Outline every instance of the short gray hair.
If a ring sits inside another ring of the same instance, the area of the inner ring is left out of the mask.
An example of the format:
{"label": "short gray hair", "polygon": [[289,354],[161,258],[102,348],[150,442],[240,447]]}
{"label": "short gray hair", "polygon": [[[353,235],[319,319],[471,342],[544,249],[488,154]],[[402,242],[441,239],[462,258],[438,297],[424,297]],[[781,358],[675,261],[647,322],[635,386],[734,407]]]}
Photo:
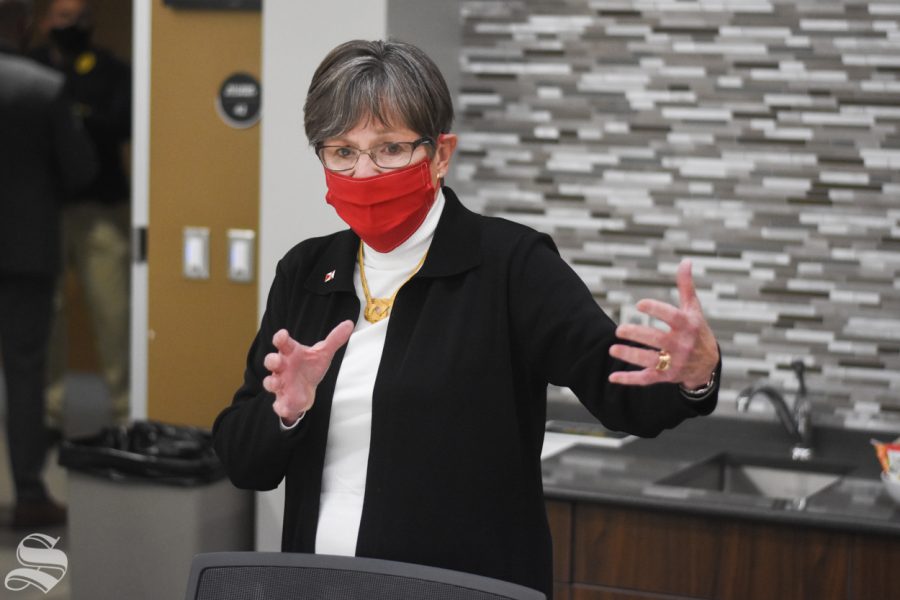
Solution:
{"label": "short gray hair", "polygon": [[389,126],[405,126],[421,135],[436,139],[442,133],[448,133],[453,120],[452,100],[445,80],[435,63],[418,47],[401,41],[375,41],[353,40],[337,46],[325,57],[313,76],[304,106],[304,124],[309,144],[315,147],[327,139],[344,134],[365,118],[370,118]]}

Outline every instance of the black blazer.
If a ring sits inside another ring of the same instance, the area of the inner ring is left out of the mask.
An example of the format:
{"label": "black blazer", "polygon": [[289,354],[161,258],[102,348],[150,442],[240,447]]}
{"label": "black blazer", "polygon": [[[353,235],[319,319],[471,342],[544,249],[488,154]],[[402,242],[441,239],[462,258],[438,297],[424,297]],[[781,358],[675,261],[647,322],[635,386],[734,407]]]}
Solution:
{"label": "black blazer", "polygon": [[[624,366],[608,355],[616,325],[602,312],[582,281],[559,256],[550,238],[516,223],[477,215],[464,208],[450,189],[444,188],[446,202],[425,264],[396,296],[373,394],[372,432],[365,497],[357,547],[357,555],[425,564],[491,576],[552,593],[551,541],[543,501],[540,456],[545,424],[547,382],[569,386],[606,427],[651,437],[689,417],[713,411],[717,394],[697,404],[684,399],[673,384],[632,389],[608,383],[607,374]],[[317,391],[316,403],[294,431],[282,432],[272,408],[273,396],[262,389],[264,355],[272,351],[271,337],[283,326],[302,344],[319,342],[339,321],[358,318],[359,305],[353,286],[354,264],[359,238],[349,230],[299,243],[280,261],[258,335],[250,348],[243,385],[214,424],[214,445],[236,486],[267,491],[287,477],[282,550],[314,551],[323,464],[333,390],[343,354],[339,352]]]}
{"label": "black blazer", "polygon": [[94,149],[80,122],[75,118],[71,103],[63,93],[63,76],[29,59],[6,52],[0,47],[0,273],[53,275],[58,268],[60,257],[59,209],[63,196],[88,184],[95,175],[97,167]]}

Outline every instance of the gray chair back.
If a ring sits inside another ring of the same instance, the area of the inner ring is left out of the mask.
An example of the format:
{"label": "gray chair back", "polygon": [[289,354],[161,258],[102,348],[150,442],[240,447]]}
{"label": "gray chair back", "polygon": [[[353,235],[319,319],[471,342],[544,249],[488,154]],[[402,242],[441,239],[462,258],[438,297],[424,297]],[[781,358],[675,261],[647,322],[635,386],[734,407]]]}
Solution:
{"label": "gray chair back", "polygon": [[185,600],[546,600],[543,593],[518,585],[486,577],[426,566],[367,558],[272,552],[221,552],[196,555],[192,563]]}

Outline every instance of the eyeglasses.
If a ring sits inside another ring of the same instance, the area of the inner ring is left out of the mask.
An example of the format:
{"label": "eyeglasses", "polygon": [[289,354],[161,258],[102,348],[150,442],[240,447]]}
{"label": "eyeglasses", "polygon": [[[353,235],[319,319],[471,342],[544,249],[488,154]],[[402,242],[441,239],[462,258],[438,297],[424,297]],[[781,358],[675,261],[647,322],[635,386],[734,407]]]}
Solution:
{"label": "eyeglasses", "polygon": [[369,149],[364,150],[349,146],[329,145],[321,145],[317,147],[316,152],[320,160],[326,168],[332,171],[346,171],[355,167],[361,154],[367,154],[374,164],[381,168],[390,169],[402,168],[409,165],[416,149],[423,144],[429,144],[434,146],[434,140],[429,137],[422,137],[412,142],[386,142]]}

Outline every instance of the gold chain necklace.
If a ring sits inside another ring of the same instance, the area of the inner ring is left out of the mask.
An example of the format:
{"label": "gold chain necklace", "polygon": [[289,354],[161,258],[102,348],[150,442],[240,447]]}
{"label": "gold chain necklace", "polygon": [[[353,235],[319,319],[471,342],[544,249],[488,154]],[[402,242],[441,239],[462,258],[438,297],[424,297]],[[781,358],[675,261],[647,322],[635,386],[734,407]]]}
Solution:
{"label": "gold chain necklace", "polygon": [[389,316],[398,292],[418,271],[422,266],[427,256],[427,250],[411,273],[400,285],[390,298],[372,298],[368,287],[364,269],[363,248],[363,242],[360,241],[358,256],[358,261],[360,269],[360,277],[366,301],[366,306],[364,312],[364,316],[367,321],[374,324]]}

